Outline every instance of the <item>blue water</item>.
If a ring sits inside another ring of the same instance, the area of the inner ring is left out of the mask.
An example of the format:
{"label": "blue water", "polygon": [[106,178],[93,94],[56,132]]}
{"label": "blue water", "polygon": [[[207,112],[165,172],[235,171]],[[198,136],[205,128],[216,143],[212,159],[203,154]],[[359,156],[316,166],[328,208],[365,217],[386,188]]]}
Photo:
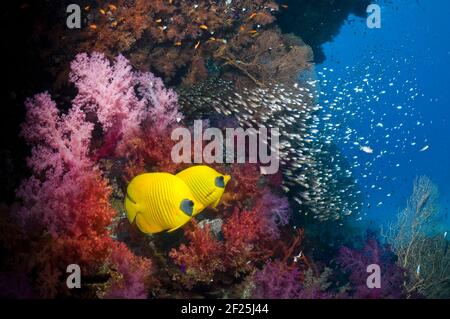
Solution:
{"label": "blue water", "polygon": [[[440,193],[440,209],[443,216],[443,228],[448,228],[450,224],[445,217],[450,206],[450,25],[450,0],[398,0],[393,4],[382,4],[382,29],[368,29],[365,19],[352,17],[342,29],[338,37],[324,47],[327,59],[323,64],[317,66],[323,93],[321,100],[325,112],[333,113],[329,133],[353,166],[353,171],[363,192],[364,222],[373,221],[381,223],[391,220],[404,205],[411,192],[414,178],[420,175],[427,175],[438,185]],[[369,146],[373,151],[372,155],[361,151],[360,146]],[[425,151],[419,151],[427,146]]]}

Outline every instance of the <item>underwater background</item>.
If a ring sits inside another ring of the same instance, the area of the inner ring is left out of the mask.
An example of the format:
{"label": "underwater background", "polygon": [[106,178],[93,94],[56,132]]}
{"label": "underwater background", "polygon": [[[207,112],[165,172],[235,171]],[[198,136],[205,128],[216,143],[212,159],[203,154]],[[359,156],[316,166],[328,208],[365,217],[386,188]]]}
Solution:
{"label": "underwater background", "polygon": [[[450,94],[446,80],[450,54],[449,2],[445,1],[294,0],[286,1],[254,0],[121,0],[113,1],[13,1],[5,5],[1,64],[8,81],[2,86],[0,191],[0,296],[4,298],[268,298],[283,299],[450,298],[449,216],[450,185],[449,110]],[[206,163],[196,171],[194,164],[174,162],[170,155],[176,143],[170,136],[177,129],[195,132],[194,120],[201,120],[203,128],[280,128],[280,171],[271,175],[261,174],[262,163]],[[371,3],[381,7],[381,28],[368,28],[366,10]],[[69,4],[80,5],[81,27],[71,29],[66,25]],[[69,280],[73,263],[81,270],[80,288]]]}

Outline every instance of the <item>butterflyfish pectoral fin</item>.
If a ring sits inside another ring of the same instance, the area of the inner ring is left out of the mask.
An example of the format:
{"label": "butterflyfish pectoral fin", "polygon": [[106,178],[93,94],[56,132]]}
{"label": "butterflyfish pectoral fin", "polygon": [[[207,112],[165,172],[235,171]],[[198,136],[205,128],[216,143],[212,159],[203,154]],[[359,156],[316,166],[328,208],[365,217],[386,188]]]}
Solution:
{"label": "butterflyfish pectoral fin", "polygon": [[137,213],[138,215],[139,209],[137,203],[132,199],[128,193],[127,192],[125,200],[125,204],[126,214],[129,221],[131,224],[135,220]]}
{"label": "butterflyfish pectoral fin", "polygon": [[220,197],[218,197],[216,201],[212,204],[212,208],[217,208],[218,204],[219,205],[221,199],[221,195]]}

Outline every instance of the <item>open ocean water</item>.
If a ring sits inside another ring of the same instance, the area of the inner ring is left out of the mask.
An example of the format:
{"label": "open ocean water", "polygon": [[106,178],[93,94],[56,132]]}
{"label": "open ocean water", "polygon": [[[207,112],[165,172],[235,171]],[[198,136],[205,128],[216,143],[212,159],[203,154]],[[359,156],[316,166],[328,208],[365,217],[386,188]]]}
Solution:
{"label": "open ocean water", "polygon": [[[354,174],[363,192],[365,218],[367,223],[383,224],[393,219],[398,210],[404,207],[411,192],[415,176],[426,175],[439,187],[439,204],[442,211],[442,229],[450,228],[448,213],[450,202],[450,115],[450,94],[448,78],[450,71],[450,29],[448,21],[450,14],[450,3],[445,1],[407,1],[401,0],[382,4],[381,18],[382,24],[380,29],[369,29],[366,25],[366,19],[351,17],[342,28],[338,36],[331,42],[323,45],[327,58],[325,62],[317,66],[322,94],[321,101],[325,113],[330,112],[333,116],[327,131],[338,145],[352,166]],[[360,147],[365,145],[373,149],[372,155],[361,152]]]}

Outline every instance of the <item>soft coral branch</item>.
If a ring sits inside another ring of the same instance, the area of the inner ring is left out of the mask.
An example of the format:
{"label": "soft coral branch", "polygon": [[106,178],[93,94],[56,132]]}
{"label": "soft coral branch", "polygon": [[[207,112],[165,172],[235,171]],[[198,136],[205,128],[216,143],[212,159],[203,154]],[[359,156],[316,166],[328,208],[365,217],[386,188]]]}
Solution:
{"label": "soft coral branch", "polygon": [[222,257],[223,245],[213,236],[209,225],[205,225],[202,229],[194,221],[193,225],[185,230],[185,234],[189,241],[188,245],[183,244],[177,249],[172,249],[169,254],[176,264],[181,267],[183,273],[181,277],[182,281],[188,287],[192,288],[193,285],[198,282],[208,283],[213,280],[215,273],[219,271],[223,271],[224,267]]}
{"label": "soft coral branch", "polygon": [[116,269],[116,273],[112,277],[107,284],[108,287],[102,296],[104,298],[137,299],[143,299],[147,298],[149,286],[149,279],[152,269],[152,264],[150,260],[145,258],[136,256],[130,251],[126,245],[122,243],[114,245],[108,260],[113,269]]}

